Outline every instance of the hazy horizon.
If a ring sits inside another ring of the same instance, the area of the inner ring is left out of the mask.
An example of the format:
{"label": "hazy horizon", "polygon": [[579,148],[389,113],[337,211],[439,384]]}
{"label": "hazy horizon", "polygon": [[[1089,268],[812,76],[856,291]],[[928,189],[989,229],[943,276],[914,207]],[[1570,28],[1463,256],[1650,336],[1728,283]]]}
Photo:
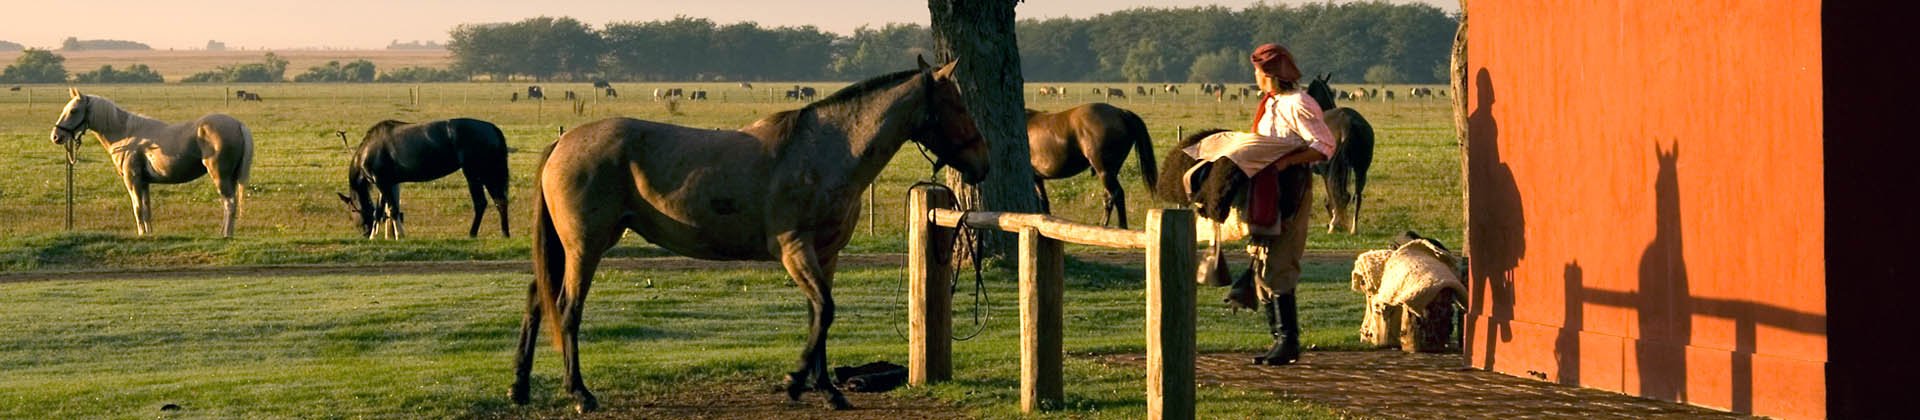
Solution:
{"label": "hazy horizon", "polygon": [[[293,1],[289,0],[204,0],[158,1],[96,0],[86,5],[113,13],[75,14],[70,4],[43,2],[7,6],[17,16],[35,16],[0,26],[0,40],[19,43],[31,48],[58,48],[64,38],[126,40],[144,43],[157,50],[203,49],[210,40],[223,42],[228,49],[382,49],[392,42],[432,41],[444,43],[451,28],[462,23],[510,22],[538,16],[571,17],[599,28],[610,22],[663,20],[681,16],[709,19],[721,24],[750,21],[766,26],[811,26],[844,35],[863,25],[878,27],[890,23],[928,23],[928,11],[925,2],[893,0],[846,0],[817,3],[767,0],[683,2],[584,0],[545,3],[498,0],[449,1],[445,0],[380,1],[374,0]],[[1069,17],[1080,18],[1140,7],[1169,7],[1220,6],[1239,9],[1258,3],[1277,4],[1317,3],[1307,0],[1030,0],[1016,7],[1019,19]],[[1451,13],[1459,10],[1457,0],[1395,0],[1390,3],[1425,3]]]}

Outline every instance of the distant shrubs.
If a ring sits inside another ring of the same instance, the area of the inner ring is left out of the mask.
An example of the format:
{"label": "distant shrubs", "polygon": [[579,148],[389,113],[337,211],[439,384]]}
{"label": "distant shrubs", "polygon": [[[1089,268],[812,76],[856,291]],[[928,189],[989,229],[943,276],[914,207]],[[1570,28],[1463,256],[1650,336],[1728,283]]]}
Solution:
{"label": "distant shrubs", "polygon": [[468,81],[468,75],[444,69],[424,67],[405,67],[382,73],[377,78],[378,82],[408,83],[421,82],[451,82]]}
{"label": "distant shrubs", "polygon": [[296,76],[292,81],[299,82],[374,82],[377,72],[374,63],[364,59],[360,59],[344,65],[337,61],[330,61],[324,65],[311,67],[306,73]]}
{"label": "distant shrubs", "polygon": [[66,81],[68,74],[64,67],[65,58],[48,50],[36,49],[25,49],[23,53],[18,57],[13,65],[6,66],[4,70],[0,70],[0,82],[15,83],[60,83]]}
{"label": "distant shrubs", "polygon": [[254,63],[231,66],[222,66],[215,70],[191,75],[180,80],[185,83],[259,83],[280,82],[284,80],[284,74],[288,61],[270,52],[265,55],[262,63]]}
{"label": "distant shrubs", "polygon": [[68,37],[62,43],[60,50],[65,51],[108,50],[152,50],[149,45],[134,41],[105,39],[101,40],[80,40],[74,37]]}
{"label": "distant shrubs", "polygon": [[79,73],[74,76],[74,81],[78,83],[163,83],[163,77],[144,64],[133,64],[125,70],[117,70],[111,65],[104,65],[98,69],[90,72]]}

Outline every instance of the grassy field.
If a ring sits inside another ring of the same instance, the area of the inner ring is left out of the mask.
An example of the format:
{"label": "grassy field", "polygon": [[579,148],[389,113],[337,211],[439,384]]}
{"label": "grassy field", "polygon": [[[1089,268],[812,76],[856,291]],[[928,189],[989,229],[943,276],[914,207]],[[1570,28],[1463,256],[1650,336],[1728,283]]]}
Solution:
{"label": "grassy field", "polygon": [[[130,241],[131,207],[105,153],[92,141],[81,151],[76,172],[76,230],[103,234],[65,234],[64,156],[46,137],[66,98],[65,86],[29,85],[20,91],[0,92],[0,140],[12,145],[0,151],[0,215],[0,269],[14,270],[74,266],[141,266],[426,259],[486,259],[524,256],[525,241],[500,239],[496,229],[475,240],[463,238],[471,209],[460,177],[403,186],[410,240],[372,246],[354,238],[352,222],[334,193],[344,191],[346,152],[334,131],[344,130],[356,145],[367,126],[384,119],[415,121],[464,116],[493,121],[507,133],[511,148],[513,226],[525,230],[532,169],[539,149],[555,138],[559,129],[603,118],[621,116],[711,128],[736,128],[776,111],[798,107],[797,102],[769,98],[768,88],[795,84],[766,82],[749,91],[730,83],[619,84],[623,98],[598,98],[586,84],[544,84],[551,97],[571,89],[589,98],[583,115],[574,115],[565,101],[506,101],[525,84],[483,83],[422,84],[106,85],[81,87],[84,92],[106,96],[127,108],[166,121],[183,121],[210,112],[230,113],[248,124],[257,138],[258,153],[235,240],[216,239],[220,212],[213,185],[205,182],[154,187],[154,226],[161,237]],[[1399,230],[1413,229],[1456,244],[1460,237],[1459,156],[1446,101],[1430,99],[1349,103],[1373,120],[1379,139],[1359,235],[1314,233],[1310,246],[1325,249],[1375,248]],[[1111,101],[1141,114],[1156,137],[1156,157],[1171,145],[1176,130],[1246,126],[1251,102],[1219,102],[1196,95],[1162,95]],[[903,251],[903,190],[929,174],[928,164],[910,149],[902,151],[874,186],[878,199],[877,230],[855,238],[852,251]],[[1094,178],[1086,176],[1049,183],[1056,213],[1075,220],[1098,221],[1103,192]],[[1144,220],[1145,209],[1164,206],[1149,201],[1135,160],[1122,169],[1132,220]],[[1030,108],[1057,109],[1103,99],[1084,93],[1095,87],[1124,84],[1063,84],[1073,96],[1064,99],[1029,96]],[[712,101],[681,101],[675,110],[645,95],[657,86],[709,90]],[[229,89],[259,92],[265,102],[228,102]],[[804,83],[831,92],[839,83]],[[1316,212],[1316,225],[1324,224],[1325,214]]]}
{"label": "grassy field", "polygon": [[[0,284],[10,303],[0,313],[0,323],[13,326],[0,345],[0,418],[132,418],[157,416],[165,403],[184,407],[176,414],[196,418],[351,418],[556,417],[571,412],[571,403],[559,388],[561,368],[557,354],[543,343],[538,351],[533,405],[515,408],[504,398],[525,289],[525,274],[420,274],[368,278],[360,276],[239,277],[159,280],[60,281]],[[658,393],[695,392],[736,382],[761,391],[754,400],[779,406],[778,378],[791,367],[805,334],[805,302],[778,270],[718,270],[679,272],[603,271],[590,300],[582,334],[583,371],[607,410],[632,409]],[[1144,371],[1099,363],[1086,355],[1143,352],[1141,269],[1068,262],[1065,405],[1049,418],[1133,419],[1143,417]],[[1018,319],[1012,275],[990,274],[990,317],[977,339],[954,343],[956,381],[932,387],[895,390],[895,395],[935,397],[983,419],[1018,416]],[[883,360],[905,363],[903,274],[896,268],[845,269],[837,279],[840,316],[832,332],[830,360],[836,366]],[[1302,290],[1305,343],[1321,351],[1359,348],[1355,335],[1362,303],[1344,284],[1346,265],[1311,264]],[[1326,408],[1265,393],[1202,386],[1198,410],[1209,418],[1338,418]],[[1200,311],[1198,345],[1202,351],[1255,351],[1268,343],[1257,313],[1230,314],[1215,304],[1203,304]],[[956,305],[956,334],[973,331],[966,305]],[[804,409],[819,410],[819,396],[809,393]],[[1202,299],[1211,303],[1222,289],[1204,289]],[[856,405],[873,397],[851,393]]]}

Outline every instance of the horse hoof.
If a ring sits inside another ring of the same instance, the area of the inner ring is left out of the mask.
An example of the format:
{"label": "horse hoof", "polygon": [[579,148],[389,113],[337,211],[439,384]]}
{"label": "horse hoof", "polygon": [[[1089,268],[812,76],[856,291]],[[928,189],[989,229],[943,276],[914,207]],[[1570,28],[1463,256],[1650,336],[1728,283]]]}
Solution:
{"label": "horse hoof", "polygon": [[509,400],[515,405],[527,405],[530,401],[529,392],[527,386],[520,386],[516,385],[509,390]]}
{"label": "horse hoof", "polygon": [[577,413],[583,414],[597,410],[598,408],[597,400],[590,394],[585,394],[583,397],[579,398],[574,407]]}
{"label": "horse hoof", "polygon": [[844,396],[837,392],[833,392],[827,399],[827,408],[834,411],[849,410],[854,408],[846,399]]}
{"label": "horse hoof", "polygon": [[805,375],[801,372],[793,372],[788,374],[784,377],[788,382],[786,392],[791,401],[799,401],[801,394],[810,388],[804,382]]}

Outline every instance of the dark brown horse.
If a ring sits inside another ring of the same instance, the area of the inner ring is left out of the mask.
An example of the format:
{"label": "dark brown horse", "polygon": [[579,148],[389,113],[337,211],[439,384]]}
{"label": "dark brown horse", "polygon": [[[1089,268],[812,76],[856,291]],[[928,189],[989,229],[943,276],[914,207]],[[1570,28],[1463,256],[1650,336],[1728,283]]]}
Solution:
{"label": "dark brown horse", "polygon": [[1131,148],[1137,153],[1143,179],[1151,192],[1155,186],[1156,172],[1153,160],[1150,134],[1142,120],[1133,112],[1103,103],[1089,103],[1055,113],[1027,110],[1027,127],[1031,161],[1035,175],[1035,184],[1042,201],[1043,211],[1050,213],[1050,204],[1044,180],[1069,178],[1091,168],[1094,175],[1100,178],[1107,193],[1101,224],[1106,226],[1117,212],[1118,227],[1127,229],[1125,195],[1118,179],[1118,173]]}
{"label": "dark brown horse", "polygon": [[[1324,205],[1330,216],[1327,232],[1331,233],[1344,224],[1349,234],[1355,233],[1375,144],[1374,130],[1364,116],[1350,108],[1336,108],[1334,92],[1329,85],[1330,74],[1324,74],[1313,79],[1308,85],[1307,92],[1322,108],[1324,121],[1339,143],[1333,155],[1326,161],[1314,164],[1314,172],[1324,177],[1328,198]],[[1350,215],[1346,212],[1350,204],[1352,209]],[[1353,193],[1348,193],[1349,183]]]}
{"label": "dark brown horse", "polygon": [[515,378],[509,395],[516,404],[527,403],[533,352],[541,322],[547,324],[565,361],[565,389],[575,398],[577,411],[593,410],[598,404],[581,377],[577,341],[583,308],[600,257],[629,229],[657,246],[689,257],[719,260],[779,260],[810,302],[811,328],[797,371],[788,374],[787,395],[796,401],[805,390],[826,391],[828,405],[836,410],[851,407],[829,378],[826,339],[836,311],[832,289],[837,256],[858,226],[861,195],[909,138],[919,142],[940,158],[937,163],[958,169],[969,184],[984,179],[987,169],[986,144],[975,127],[952,78],[953,64],[932,70],[922,61],[919,68],[861,81],[804,108],[777,113],[737,131],[694,128],[623,118],[604,119],[569,130],[546,151],[535,177],[533,260],[534,274],[514,364]]}
{"label": "dark brown horse", "polygon": [[[510,236],[507,213],[508,152],[504,133],[494,124],[477,119],[455,118],[414,124],[393,120],[385,120],[372,126],[352,156],[348,177],[350,194],[338,194],[357,219],[361,235],[371,239],[384,233],[393,238],[404,237],[404,216],[400,208],[399,183],[432,181],[460,171],[467,181],[474,212],[469,237],[476,237],[490,196],[497,209],[503,236]],[[377,202],[371,192],[376,189],[380,193]]]}

